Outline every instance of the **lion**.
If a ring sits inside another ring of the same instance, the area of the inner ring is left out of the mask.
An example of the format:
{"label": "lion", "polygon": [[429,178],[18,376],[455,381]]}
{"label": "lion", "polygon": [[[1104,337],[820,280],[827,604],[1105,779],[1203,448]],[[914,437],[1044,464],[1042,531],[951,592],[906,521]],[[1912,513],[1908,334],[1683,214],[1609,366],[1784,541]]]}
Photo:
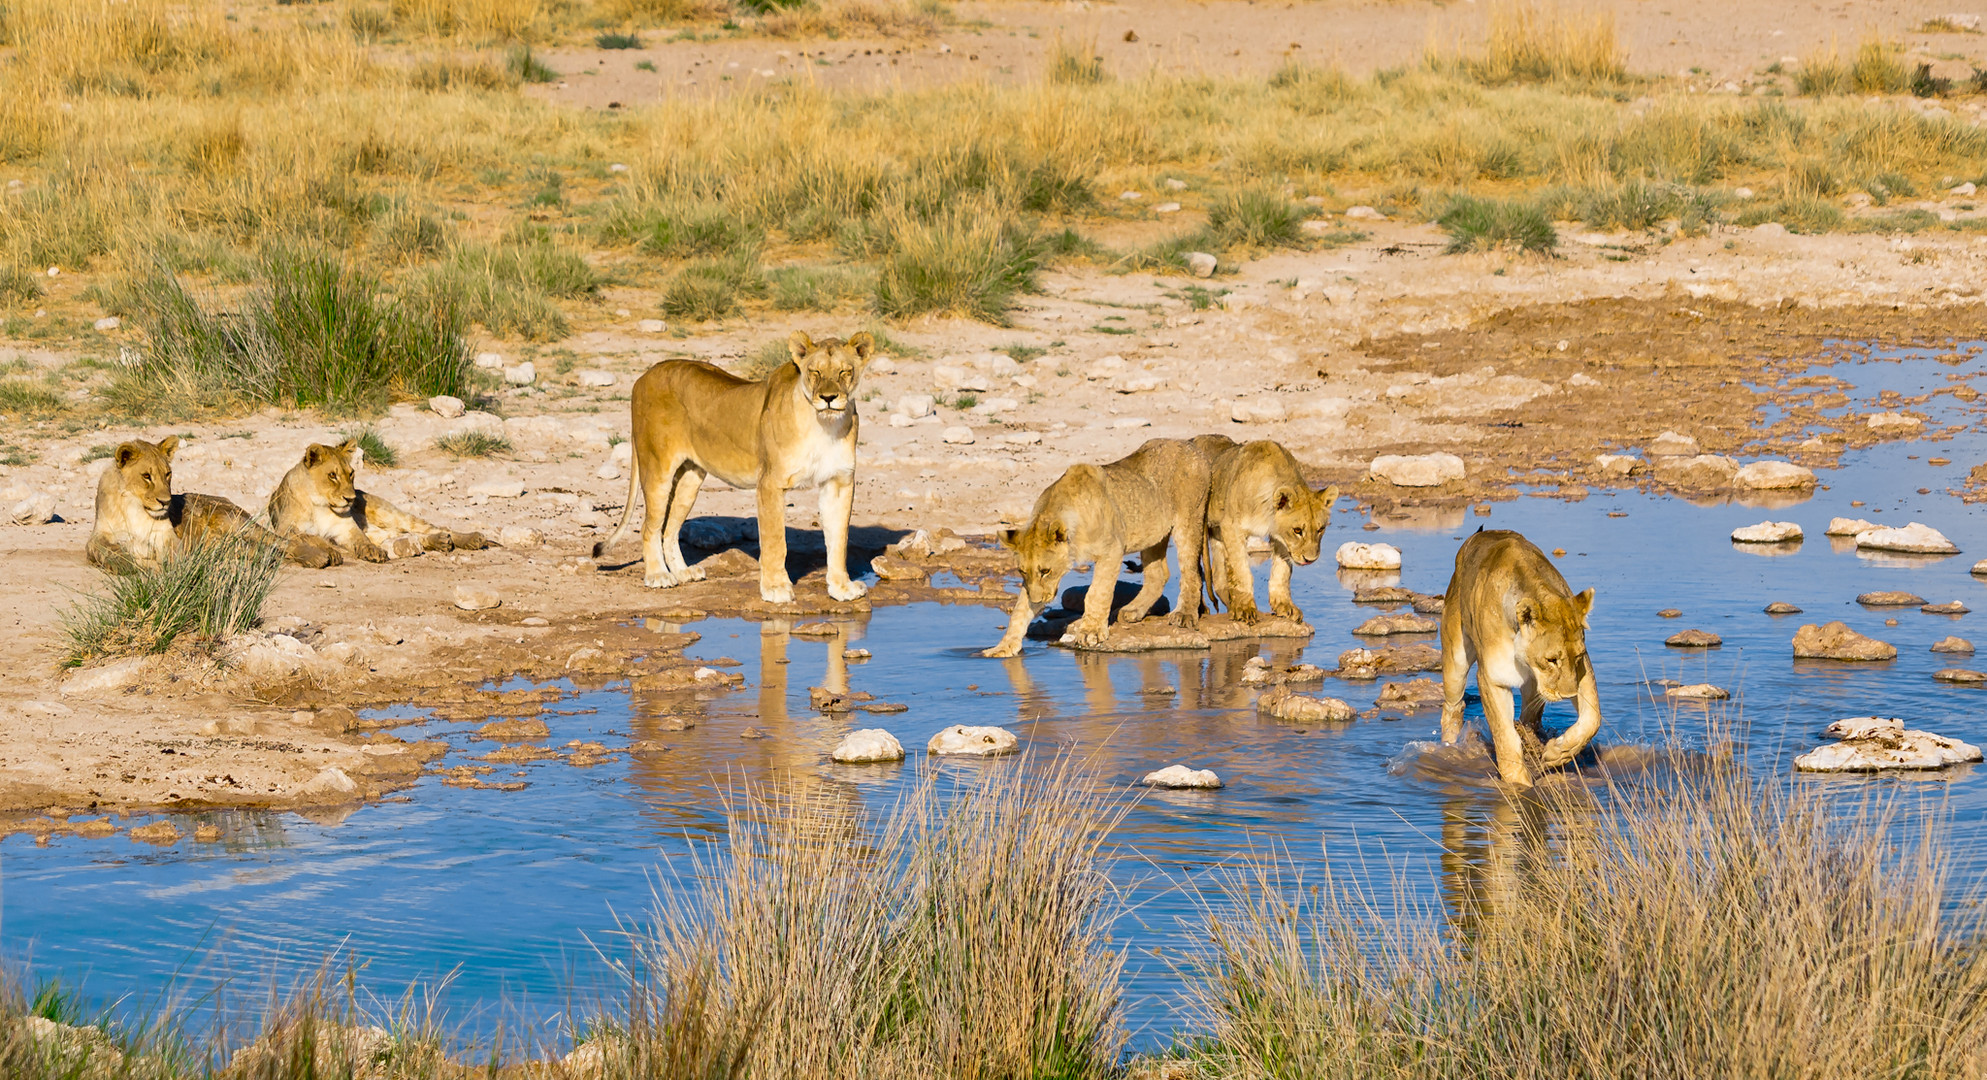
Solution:
{"label": "lion", "polygon": [[[1444,702],[1441,721],[1443,742],[1453,744],[1461,736],[1465,681],[1471,664],[1476,665],[1478,688],[1503,781],[1529,787],[1532,779],[1524,759],[1525,741],[1538,742],[1544,702],[1575,698],[1577,722],[1541,747],[1543,764],[1552,769],[1571,761],[1596,734],[1601,721],[1598,693],[1584,638],[1595,595],[1591,588],[1576,595],[1542,551],[1515,531],[1481,529],[1461,545],[1445,597],[1441,633]],[[1522,691],[1521,720],[1530,739],[1522,739],[1512,712],[1512,689]]]}
{"label": "lion", "polygon": [[[1228,606],[1234,621],[1251,625],[1260,619],[1253,592],[1254,581],[1247,557],[1247,540],[1263,536],[1271,544],[1272,558],[1268,589],[1271,613],[1293,621],[1302,621],[1302,612],[1291,599],[1290,583],[1294,565],[1308,565],[1317,560],[1337,490],[1335,486],[1314,492],[1304,481],[1297,461],[1283,446],[1265,439],[1220,449],[1214,457],[1206,516],[1209,595]],[[1201,436],[1196,443],[1212,449],[1204,440],[1226,439],[1220,436]]]}
{"label": "lion", "polygon": [[1176,625],[1190,629],[1198,625],[1201,567],[1210,467],[1208,455],[1191,441],[1152,438],[1126,457],[1102,466],[1083,464],[1071,466],[1038,497],[1027,525],[1001,532],[1001,541],[1016,552],[1022,581],[1003,639],[980,654],[989,657],[1018,656],[1028,625],[1053,598],[1064,574],[1086,561],[1095,567],[1081,617],[1069,627],[1070,641],[1093,648],[1106,642],[1120,561],[1130,551],[1142,552],[1142,581],[1138,594],[1117,613],[1121,625],[1142,621],[1167,584],[1166,550],[1170,541],[1179,555],[1182,601],[1173,615]]}
{"label": "lion", "polygon": [[625,511],[613,534],[591,549],[597,560],[629,531],[638,490],[645,503],[642,531],[645,586],[662,589],[705,578],[704,570],[686,564],[678,540],[705,477],[713,474],[735,487],[757,489],[761,598],[782,605],[793,600],[793,586],[786,569],[785,509],[788,490],[818,486],[820,518],[827,552],[827,592],[836,601],[859,600],[868,590],[848,576],[845,549],[853,501],[859,420],[854,396],[859,378],[875,353],[874,338],[867,332],[817,342],[797,330],[788,339],[789,359],[763,381],[747,381],[706,362],[676,359],[654,365],[635,382],[631,402],[633,458]]}
{"label": "lion", "polygon": [[374,563],[386,562],[390,556],[378,540],[398,533],[419,536],[424,551],[481,550],[491,545],[479,532],[458,533],[433,525],[355,487],[354,476],[361,458],[357,441],[349,438],[336,445],[310,444],[299,462],[286,473],[268,501],[268,519],[275,531],[287,537],[315,537],[327,542],[338,551]]}
{"label": "lion", "polygon": [[342,561],[336,550],[314,537],[297,537],[285,542],[256,523],[244,509],[222,496],[173,492],[171,461],[180,443],[176,436],[170,436],[156,444],[137,439],[121,444],[100,479],[96,500],[96,520],[84,554],[90,563],[118,573],[157,565],[176,544],[201,543],[240,533],[262,544],[282,547],[288,560],[317,569]]}

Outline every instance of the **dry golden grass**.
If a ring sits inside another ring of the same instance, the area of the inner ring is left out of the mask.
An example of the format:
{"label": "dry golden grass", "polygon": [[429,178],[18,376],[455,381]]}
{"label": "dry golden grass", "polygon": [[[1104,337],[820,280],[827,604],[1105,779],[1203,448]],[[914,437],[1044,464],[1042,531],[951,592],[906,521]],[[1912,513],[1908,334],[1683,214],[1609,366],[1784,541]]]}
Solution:
{"label": "dry golden grass", "polygon": [[1479,52],[1465,55],[1459,63],[1481,81],[1494,85],[1524,81],[1617,82],[1627,77],[1626,59],[1619,45],[1612,12],[1566,11],[1550,0],[1501,0],[1490,7],[1487,37]]}

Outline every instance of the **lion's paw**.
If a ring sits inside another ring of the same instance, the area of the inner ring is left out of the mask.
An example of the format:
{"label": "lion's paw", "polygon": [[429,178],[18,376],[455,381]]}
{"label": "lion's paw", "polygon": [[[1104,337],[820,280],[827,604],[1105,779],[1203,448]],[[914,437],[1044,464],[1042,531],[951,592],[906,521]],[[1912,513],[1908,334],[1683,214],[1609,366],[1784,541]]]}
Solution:
{"label": "lion's paw", "polygon": [[675,577],[681,582],[685,583],[706,580],[706,572],[699,566],[686,566],[681,570],[675,572]]}
{"label": "lion's paw", "polygon": [[1271,605],[1271,612],[1281,618],[1300,623],[1303,621],[1303,613],[1294,603],[1288,600],[1279,601],[1272,598]]}
{"label": "lion's paw", "polygon": [[838,601],[847,602],[860,599],[866,595],[867,587],[857,581],[846,581],[839,583],[830,582],[827,591],[832,598]]}
{"label": "lion's paw", "polygon": [[646,574],[644,578],[644,586],[651,588],[674,588],[680,583],[675,576],[666,571],[658,571],[658,572]]}
{"label": "lion's paw", "polygon": [[765,602],[773,604],[787,604],[793,601],[793,588],[790,581],[771,583],[762,581],[761,588],[761,596]]}

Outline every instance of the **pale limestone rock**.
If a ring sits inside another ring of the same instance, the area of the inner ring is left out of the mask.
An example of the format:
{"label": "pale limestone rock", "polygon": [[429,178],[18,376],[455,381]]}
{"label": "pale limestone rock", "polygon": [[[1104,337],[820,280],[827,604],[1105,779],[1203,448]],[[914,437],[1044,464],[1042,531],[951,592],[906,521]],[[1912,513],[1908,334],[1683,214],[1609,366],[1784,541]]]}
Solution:
{"label": "pale limestone rock", "polygon": [[1797,632],[1793,640],[1794,657],[1860,661],[1884,661],[1894,659],[1898,653],[1894,646],[1860,634],[1838,620],[1823,625],[1805,624]]}
{"label": "pale limestone rock", "polygon": [[1172,789],[1218,789],[1225,786],[1219,776],[1211,770],[1196,770],[1176,764],[1146,774],[1140,782],[1147,786]]}
{"label": "pale limestone rock", "polygon": [[526,489],[525,484],[519,480],[492,480],[470,486],[466,493],[472,497],[497,498],[518,498],[524,496]]}
{"label": "pale limestone rock", "polygon": [[1647,465],[1642,459],[1631,455],[1604,454],[1596,457],[1595,462],[1605,476],[1620,478],[1626,478]]}
{"label": "pale limestone rock", "polygon": [[1667,430],[1654,439],[1645,452],[1652,457],[1663,456],[1694,457],[1700,453],[1696,438]]}
{"label": "pale limestone rock", "polygon": [[498,544],[507,549],[528,549],[540,547],[544,544],[544,537],[538,530],[518,525],[506,525],[499,531]]}
{"label": "pale limestone rock", "polygon": [[1804,535],[1799,523],[1767,521],[1734,530],[1731,534],[1731,539],[1736,542],[1747,543],[1779,543],[1802,540]]}
{"label": "pale limestone rock", "polygon": [[1461,458],[1446,452],[1411,456],[1383,455],[1375,458],[1369,467],[1369,475],[1398,486],[1423,487],[1435,486],[1465,479],[1465,466]]}
{"label": "pale limestone rock", "polygon": [[518,365],[504,368],[503,373],[504,381],[508,384],[516,386],[528,386],[533,384],[536,378],[535,365],[530,361],[526,361]]}
{"label": "pale limestone rock", "polygon": [[1923,425],[1920,419],[1901,413],[1892,411],[1873,414],[1866,419],[1867,426],[1870,430],[1880,432],[1898,432],[1915,430]]}
{"label": "pale limestone rock", "polygon": [[492,609],[501,605],[501,598],[496,589],[490,587],[465,584],[454,587],[454,606],[465,611],[474,611]]}
{"label": "pale limestone rock", "polygon": [[1876,523],[1858,518],[1835,517],[1830,520],[1825,530],[1825,536],[1856,536],[1862,533],[1883,528]]}
{"label": "pale limestone rock", "polygon": [[1729,692],[1712,684],[1701,683],[1673,687],[1666,689],[1666,695],[1673,698],[1693,700],[1725,700],[1730,698]]}
{"label": "pale limestone rock", "polygon": [[942,436],[943,443],[958,445],[970,445],[976,441],[973,431],[967,426],[952,426],[944,429]]}
{"label": "pale limestone rock", "polygon": [[1267,397],[1246,401],[1236,401],[1230,409],[1231,420],[1237,423],[1273,423],[1285,421],[1289,412],[1281,399],[1274,397]]}
{"label": "pale limestone rock", "polygon": [[949,756],[991,756],[1014,752],[1018,747],[1018,739],[1013,733],[999,727],[983,726],[953,725],[936,733],[928,743],[928,754]]}
{"label": "pale limestone rock", "polygon": [[1259,695],[1257,702],[1258,712],[1273,719],[1288,722],[1348,722],[1355,718],[1357,712],[1347,703],[1337,698],[1317,697],[1294,693],[1285,686]]}
{"label": "pale limestone rock", "polygon": [[908,393],[901,396],[895,404],[895,412],[911,420],[919,419],[934,414],[936,402],[933,395],[920,393]]}
{"label": "pale limestone rock", "polygon": [[1398,570],[1402,564],[1400,550],[1390,544],[1380,543],[1370,544],[1350,541],[1341,545],[1336,551],[1336,561],[1338,566],[1344,569],[1367,570]]}
{"label": "pale limestone rock", "polygon": [[297,798],[335,798],[354,795],[359,786],[343,769],[336,766],[330,766],[321,770],[292,793]]}
{"label": "pale limestone rock", "polygon": [[466,406],[462,399],[447,395],[439,395],[429,398],[427,403],[430,411],[445,419],[455,419],[463,416],[466,410]]}
{"label": "pale limestone rock", "polygon": [[905,753],[900,741],[885,729],[862,729],[849,733],[834,748],[831,753],[832,760],[844,764],[861,764],[894,762],[903,760]]}
{"label": "pale limestone rock", "polygon": [[1767,460],[1752,462],[1740,468],[1733,478],[1734,486],[1751,490],[1778,490],[1811,487],[1816,484],[1815,474],[1809,469],[1788,462]]}
{"label": "pale limestone rock", "polygon": [[1856,544],[1859,549],[1909,553],[1942,554],[1956,554],[1960,550],[1939,531],[1919,522],[1913,522],[1900,528],[1879,528],[1856,534]]}
{"label": "pale limestone rock", "polygon": [[113,661],[94,667],[77,669],[65,678],[59,691],[63,695],[99,693],[122,689],[142,679],[148,661],[147,657],[132,657]]}
{"label": "pale limestone rock", "polygon": [[600,370],[588,369],[577,372],[577,380],[581,386],[599,388],[612,387],[617,383],[617,376],[613,373]]}
{"label": "pale limestone rock", "polygon": [[1194,277],[1204,279],[1211,278],[1218,266],[1218,260],[1214,255],[1203,252],[1190,252],[1185,257],[1188,268]]}
{"label": "pale limestone rock", "polygon": [[1906,729],[1900,718],[1858,717],[1835,721],[1823,734],[1841,739],[1795,758],[1796,769],[1820,772],[1862,772],[1930,769],[1983,760],[1979,747],[1933,733]]}

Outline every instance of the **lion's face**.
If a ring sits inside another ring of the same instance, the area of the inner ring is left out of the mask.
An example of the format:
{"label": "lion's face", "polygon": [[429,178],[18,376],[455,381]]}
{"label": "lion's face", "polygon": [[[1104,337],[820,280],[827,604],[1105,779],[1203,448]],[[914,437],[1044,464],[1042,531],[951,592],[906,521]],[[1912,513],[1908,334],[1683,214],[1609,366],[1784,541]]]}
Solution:
{"label": "lion's face", "polygon": [[1575,695],[1581,672],[1587,663],[1584,635],[1595,592],[1589,589],[1566,600],[1525,598],[1519,601],[1517,613],[1519,625],[1515,646],[1534,674],[1539,692],[1548,700],[1564,700]]}
{"label": "lion's face", "polygon": [[1318,493],[1299,487],[1280,489],[1275,496],[1271,539],[1286,550],[1297,565],[1309,565],[1319,558],[1323,535],[1328,524],[1330,511],[1338,493],[1335,486]]}
{"label": "lion's face", "polygon": [[831,337],[816,343],[803,332],[795,331],[789,338],[789,350],[800,372],[800,389],[818,416],[825,420],[848,415],[852,410],[857,383],[874,350],[874,338],[866,332],[855,333],[846,342]]}
{"label": "lion's face", "polygon": [[1046,606],[1055,598],[1057,586],[1072,564],[1068,531],[1061,521],[1041,521],[1037,520],[1022,528],[1001,530],[1001,542],[1016,552],[1023,587],[1031,604],[1040,607]]}
{"label": "lion's face", "polygon": [[171,481],[171,459],[179,443],[178,436],[169,436],[155,444],[140,439],[122,443],[116,451],[115,466],[122,475],[124,488],[139,500],[144,512],[155,520],[164,520],[169,516],[172,496]]}
{"label": "lion's face", "polygon": [[354,461],[358,447],[355,441],[349,439],[335,446],[312,444],[305,450],[304,461],[313,494],[320,499],[337,515],[348,516],[356,497]]}

